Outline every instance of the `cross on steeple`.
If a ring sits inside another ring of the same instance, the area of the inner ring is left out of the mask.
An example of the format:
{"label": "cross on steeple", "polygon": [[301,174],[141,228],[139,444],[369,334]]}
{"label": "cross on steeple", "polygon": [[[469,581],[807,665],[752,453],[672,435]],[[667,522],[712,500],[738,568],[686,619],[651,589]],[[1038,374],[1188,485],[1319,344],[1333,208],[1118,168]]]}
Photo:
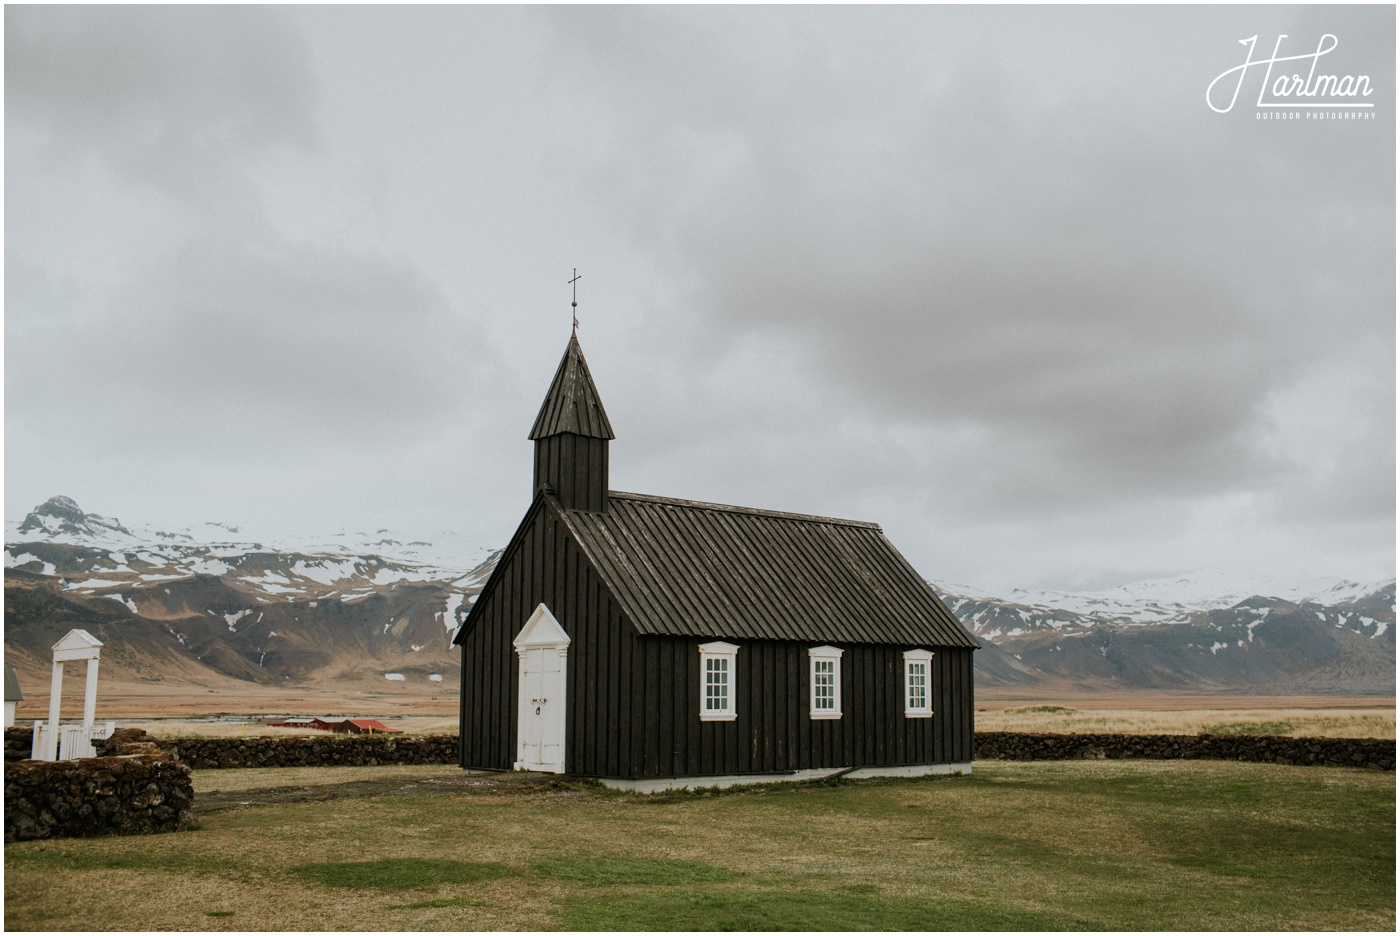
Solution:
{"label": "cross on steeple", "polygon": [[576,282],[581,279],[581,275],[577,273],[577,268],[573,268],[573,278],[568,281],[573,287],[573,293],[571,305],[573,310],[573,334],[576,335],[578,326],[577,311],[577,289]]}

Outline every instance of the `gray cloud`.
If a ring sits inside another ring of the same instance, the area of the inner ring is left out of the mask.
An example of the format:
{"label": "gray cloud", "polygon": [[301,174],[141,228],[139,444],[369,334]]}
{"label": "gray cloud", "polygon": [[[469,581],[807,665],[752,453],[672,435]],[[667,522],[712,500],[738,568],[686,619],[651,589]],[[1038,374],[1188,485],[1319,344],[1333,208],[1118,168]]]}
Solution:
{"label": "gray cloud", "polygon": [[[1382,568],[1394,561],[1394,94],[1391,8],[573,8],[7,11],[7,414],[16,434],[79,412],[127,439],[142,437],[117,401],[188,426],[174,444],[205,452],[225,427],[275,448],[295,441],[356,476],[377,477],[375,440],[433,451],[421,500],[380,492],[407,512],[432,513],[428,497],[467,497],[497,540],[507,536],[519,510],[500,491],[526,492],[529,448],[521,440],[562,345],[567,312],[559,272],[584,267],[584,343],[619,435],[612,470],[620,487],[880,520],[928,574],[1024,584],[1102,583],[1214,562]],[[1377,123],[1275,124],[1208,110],[1203,91],[1252,33],[1311,37],[1323,30],[1343,36],[1344,64],[1377,75]],[[80,351],[78,364],[34,352],[55,346]]]}
{"label": "gray cloud", "polygon": [[[975,419],[1044,443],[1043,456],[1092,475],[1097,492],[1110,476],[1132,488],[1239,483],[1275,468],[1255,450],[1267,392],[1296,375],[1299,354],[1314,358],[1355,335],[1337,334],[1338,316],[1360,316],[1359,330],[1373,329],[1384,306],[1391,243],[1332,236],[1341,218],[1383,210],[1392,183],[1382,171],[1386,146],[1328,147],[1328,161],[1256,143],[1222,153],[1204,144],[1210,132],[1122,135],[1118,123],[1104,128],[1102,75],[1088,75],[1047,104],[1040,74],[987,68],[984,42],[930,61],[936,79],[909,86],[875,80],[872,113],[851,100],[852,72],[910,73],[919,65],[874,42],[860,50],[858,62],[795,53],[785,59],[745,55],[744,39],[765,44],[768,16],[744,10],[728,26],[680,39],[638,17],[629,31],[573,12],[562,29],[573,49],[580,23],[595,22],[599,53],[582,74],[601,86],[615,140],[595,177],[640,249],[665,249],[672,264],[703,282],[705,310],[738,332],[774,326],[811,336],[811,376],[837,374],[881,409],[934,420]],[[997,31],[1009,49],[1053,41],[1067,59],[1088,57],[1098,45],[1031,27]],[[1146,77],[1133,89],[1171,120],[1202,96]],[[1370,291],[1343,312],[1317,308],[1338,301],[1337,284],[1313,281],[1319,267]],[[838,14],[806,11],[776,18],[830,32]],[[704,61],[718,81],[682,80]],[[640,20],[654,46],[649,57],[637,51]],[[1298,266],[1299,245],[1313,263]],[[1282,182],[1290,197],[1271,197]]]}
{"label": "gray cloud", "polygon": [[312,115],[315,87],[304,47],[279,11],[271,8],[118,7],[100,8],[10,8],[6,10],[6,123],[35,130],[45,138],[45,157],[66,160],[96,155],[134,182],[175,193],[182,199],[202,200],[225,166],[236,166],[260,149],[311,146],[317,137]]}

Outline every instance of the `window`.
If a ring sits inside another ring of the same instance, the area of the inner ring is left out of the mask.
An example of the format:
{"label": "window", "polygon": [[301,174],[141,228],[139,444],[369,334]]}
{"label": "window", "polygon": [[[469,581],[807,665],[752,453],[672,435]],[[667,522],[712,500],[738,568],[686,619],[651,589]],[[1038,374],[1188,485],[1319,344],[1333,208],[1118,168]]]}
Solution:
{"label": "window", "polygon": [[918,649],[904,652],[905,676],[905,715],[909,718],[932,717],[931,697],[931,662],[933,655],[930,651]]}
{"label": "window", "polygon": [[840,660],[844,651],[830,646],[824,646],[809,649],[811,698],[811,719],[839,719],[841,715]]}
{"label": "window", "polygon": [[717,641],[699,645],[701,678],[700,719],[708,721],[734,721],[737,717],[735,706],[735,674],[738,646]]}

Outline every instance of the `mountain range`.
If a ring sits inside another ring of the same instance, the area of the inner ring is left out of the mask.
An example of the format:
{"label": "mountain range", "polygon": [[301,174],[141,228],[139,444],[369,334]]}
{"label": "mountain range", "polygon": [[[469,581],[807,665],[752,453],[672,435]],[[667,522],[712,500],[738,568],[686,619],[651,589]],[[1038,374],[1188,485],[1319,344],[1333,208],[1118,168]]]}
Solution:
{"label": "mountain range", "polygon": [[[68,497],[53,497],[5,530],[5,659],[27,679],[46,680],[51,645],[71,627],[84,627],[104,642],[103,671],[146,683],[200,686],[216,679],[266,687],[376,683],[381,689],[405,692],[451,690],[461,670],[451,640],[498,558],[450,533],[434,542],[394,537],[387,529],[277,546],[239,539],[239,528],[219,523],[170,533],[85,512]],[[1395,580],[1364,583],[1330,579],[1229,582],[1207,575],[1134,584],[1095,593],[1013,591],[1002,597],[947,583],[930,583],[983,647],[974,657],[978,686],[1299,694],[1394,694],[1395,682]]]}

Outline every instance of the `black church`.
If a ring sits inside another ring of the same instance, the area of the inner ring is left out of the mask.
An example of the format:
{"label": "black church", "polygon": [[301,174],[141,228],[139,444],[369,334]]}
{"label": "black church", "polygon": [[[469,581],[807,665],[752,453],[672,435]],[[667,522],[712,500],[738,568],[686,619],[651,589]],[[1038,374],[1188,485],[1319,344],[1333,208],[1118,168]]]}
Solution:
{"label": "black church", "polygon": [[536,770],[599,778],[615,786],[642,790],[812,777],[841,772],[851,776],[908,775],[969,770],[973,754],[972,654],[977,644],[875,524],[608,490],[608,442],[615,437],[575,335],[571,339],[529,436],[535,444],[533,501],[453,641],[462,647],[460,731],[463,768]]}

